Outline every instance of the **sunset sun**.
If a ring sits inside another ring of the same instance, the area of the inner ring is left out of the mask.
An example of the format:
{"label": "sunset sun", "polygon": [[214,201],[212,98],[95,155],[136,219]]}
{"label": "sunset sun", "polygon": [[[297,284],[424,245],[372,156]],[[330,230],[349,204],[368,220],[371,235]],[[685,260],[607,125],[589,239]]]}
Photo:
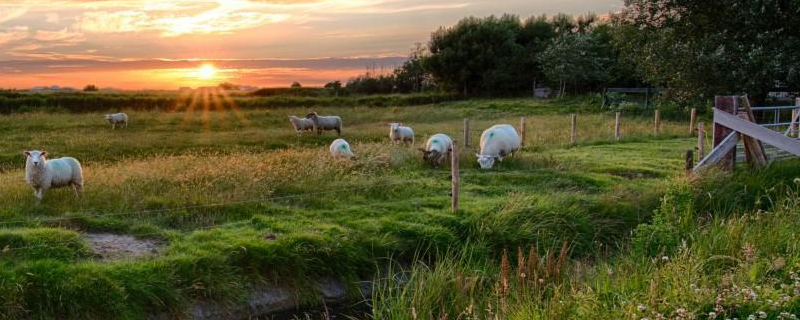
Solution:
{"label": "sunset sun", "polygon": [[213,79],[217,72],[217,68],[210,64],[205,64],[201,66],[200,66],[196,74],[197,78],[201,79],[202,80],[208,80]]}

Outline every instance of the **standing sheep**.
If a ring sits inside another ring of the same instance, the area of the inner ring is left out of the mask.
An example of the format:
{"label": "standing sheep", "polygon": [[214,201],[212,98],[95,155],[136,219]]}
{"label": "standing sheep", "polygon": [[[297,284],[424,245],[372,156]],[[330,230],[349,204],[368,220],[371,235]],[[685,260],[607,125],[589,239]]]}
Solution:
{"label": "standing sheep", "polygon": [[481,154],[476,154],[479,163],[482,169],[492,169],[496,158],[502,161],[504,157],[517,151],[521,145],[521,141],[520,137],[513,126],[506,124],[496,125],[484,131],[481,136],[480,142]]}
{"label": "standing sheep", "polygon": [[327,131],[332,130],[337,130],[337,136],[341,136],[342,124],[342,119],[338,116],[320,116],[315,112],[307,114],[306,118],[311,120],[314,124],[314,129],[318,135],[321,135],[323,130]]}
{"label": "standing sheep", "polygon": [[299,118],[295,116],[289,116],[289,119],[293,126],[296,131],[298,137],[301,136],[303,131],[314,131],[314,124],[311,119],[303,118]]}
{"label": "standing sheep", "polygon": [[352,151],[348,142],[343,139],[337,139],[330,144],[330,149],[331,155],[335,158],[340,158],[351,159],[355,156]]}
{"label": "standing sheep", "polygon": [[413,144],[414,140],[414,132],[412,128],[405,126],[400,123],[390,123],[390,131],[389,136],[392,142],[409,142]]}
{"label": "standing sheep", "polygon": [[45,191],[52,188],[64,187],[68,186],[72,188],[77,197],[83,189],[83,178],[81,165],[76,159],[69,157],[47,160],[47,152],[34,150],[24,152],[26,159],[26,182],[34,189],[37,205],[41,202]]}
{"label": "standing sheep", "polygon": [[451,153],[452,149],[452,139],[446,134],[439,133],[434,135],[427,140],[425,148],[418,148],[423,154],[423,159],[431,164],[435,168],[439,168]]}
{"label": "standing sheep", "polygon": [[124,125],[125,128],[127,128],[128,122],[128,118],[127,114],[123,113],[117,113],[113,114],[107,114],[105,115],[105,119],[112,125],[112,129],[115,129],[117,124],[121,125]]}

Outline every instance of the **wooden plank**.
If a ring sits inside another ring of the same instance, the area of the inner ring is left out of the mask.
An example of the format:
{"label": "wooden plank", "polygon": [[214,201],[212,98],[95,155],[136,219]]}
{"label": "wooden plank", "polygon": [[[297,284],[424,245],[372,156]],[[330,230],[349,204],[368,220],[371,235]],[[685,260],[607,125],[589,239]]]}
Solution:
{"label": "wooden plank", "polygon": [[[757,167],[762,167],[767,165],[767,161],[761,144],[758,140],[746,135],[742,135],[741,139],[742,139],[744,146],[744,150],[745,158],[746,162]],[[747,113],[742,113],[738,116],[742,119],[746,121],[752,122]]]}
{"label": "wooden plank", "polygon": [[[731,114],[735,114],[738,107],[738,99],[734,96],[715,96],[715,111],[720,110]],[[712,130],[713,147],[715,148],[733,131],[714,122]],[[734,147],[725,156],[723,160],[724,161],[723,166],[728,169],[732,169],[735,163],[735,158],[736,148]]]}
{"label": "wooden plank", "polygon": [[690,113],[690,117],[689,134],[692,135],[694,134],[695,130],[695,124],[696,120],[697,112],[696,108],[692,108]]}
{"label": "wooden plank", "polygon": [[698,159],[702,159],[705,153],[705,133],[704,122],[700,122],[698,125],[697,129],[698,133],[697,144],[697,157]]}
{"label": "wooden plank", "polygon": [[656,109],[655,111],[654,128],[654,136],[658,136],[660,131],[660,127],[661,113],[660,109]]}
{"label": "wooden plank", "polygon": [[621,121],[621,114],[620,112],[616,112],[615,117],[615,140],[619,141],[621,138],[621,133],[620,129]]}
{"label": "wooden plank", "polygon": [[521,117],[520,122],[521,142],[521,146],[524,147],[526,146],[526,139],[527,135],[526,128],[526,117]]}
{"label": "wooden plank", "polygon": [[[756,149],[753,150],[754,156],[758,157],[758,160],[760,166],[763,162],[763,166],[767,164],[767,159],[763,144],[757,140],[755,140],[755,145]],[[747,116],[747,120],[751,122],[756,123],[756,119],[752,111],[748,96],[741,96],[742,104],[744,107]]]}
{"label": "wooden plank", "polygon": [[574,145],[577,141],[577,115],[572,113],[571,118],[571,128],[570,143]]}
{"label": "wooden plank", "polygon": [[754,138],[787,152],[800,156],[800,141],[787,137],[779,133],[751,122],[743,120],[738,117],[719,110],[714,109],[714,121],[720,125]]}
{"label": "wooden plank", "polygon": [[721,140],[721,141],[712,151],[696,164],[693,170],[696,172],[702,168],[711,165],[715,164],[719,162],[724,159],[729,152],[734,149],[739,140],[739,134],[736,132],[731,132],[728,136]]}
{"label": "wooden plank", "polygon": [[463,135],[464,145],[465,149],[470,147],[470,122],[469,118],[464,118],[464,130]]}
{"label": "wooden plank", "polygon": [[687,173],[691,173],[693,169],[693,160],[694,162],[693,150],[688,150],[686,151],[685,162],[685,169]]}

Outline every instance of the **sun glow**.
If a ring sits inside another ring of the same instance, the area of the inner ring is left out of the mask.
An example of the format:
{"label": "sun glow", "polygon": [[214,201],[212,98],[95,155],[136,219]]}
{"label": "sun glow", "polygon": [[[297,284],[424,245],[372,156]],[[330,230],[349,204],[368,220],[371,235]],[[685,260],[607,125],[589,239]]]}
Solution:
{"label": "sun glow", "polygon": [[210,64],[205,64],[201,66],[200,66],[196,73],[197,77],[198,78],[202,80],[210,80],[214,78],[217,72],[217,68]]}

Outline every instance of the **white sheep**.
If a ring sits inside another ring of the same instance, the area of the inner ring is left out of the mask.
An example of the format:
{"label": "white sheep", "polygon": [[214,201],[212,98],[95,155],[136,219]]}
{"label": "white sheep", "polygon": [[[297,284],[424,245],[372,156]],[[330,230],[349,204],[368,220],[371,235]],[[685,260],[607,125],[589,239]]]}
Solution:
{"label": "white sheep", "polygon": [[306,118],[311,120],[314,124],[314,129],[318,135],[321,135],[323,130],[327,131],[332,130],[337,130],[337,136],[341,136],[342,124],[342,119],[338,116],[320,116],[315,112],[307,114]]}
{"label": "white sheep", "polygon": [[81,165],[75,158],[67,157],[57,159],[47,160],[47,152],[34,150],[24,152],[26,159],[26,182],[34,189],[37,205],[41,202],[45,191],[49,189],[70,186],[74,192],[77,197],[83,189],[83,178]]}
{"label": "white sheep", "polygon": [[418,148],[423,154],[423,160],[427,161],[436,168],[440,167],[444,161],[448,158],[452,151],[452,139],[446,134],[439,133],[432,136],[428,139],[424,148]]}
{"label": "white sheep", "polygon": [[355,156],[352,151],[348,142],[343,139],[335,139],[330,146],[330,150],[331,154],[334,158],[343,158],[350,159]]}
{"label": "white sheep", "polygon": [[303,131],[314,131],[314,124],[311,119],[303,118],[299,118],[295,116],[289,116],[289,119],[297,133],[297,136],[301,136]]}
{"label": "white sheep", "polygon": [[493,126],[482,133],[480,141],[480,146],[481,150],[480,154],[476,154],[479,163],[482,169],[492,169],[496,158],[502,161],[504,157],[517,151],[521,145],[521,140],[516,130],[513,126],[506,124],[502,124]]}
{"label": "white sheep", "polygon": [[107,114],[105,115],[105,119],[112,125],[112,129],[115,129],[118,124],[120,125],[124,125],[125,128],[127,128],[128,122],[128,118],[127,114],[123,113],[117,113],[113,114]]}
{"label": "white sheep", "polygon": [[413,129],[407,126],[404,126],[400,123],[390,123],[390,129],[389,136],[392,142],[409,142],[413,144],[414,140],[414,133]]}

